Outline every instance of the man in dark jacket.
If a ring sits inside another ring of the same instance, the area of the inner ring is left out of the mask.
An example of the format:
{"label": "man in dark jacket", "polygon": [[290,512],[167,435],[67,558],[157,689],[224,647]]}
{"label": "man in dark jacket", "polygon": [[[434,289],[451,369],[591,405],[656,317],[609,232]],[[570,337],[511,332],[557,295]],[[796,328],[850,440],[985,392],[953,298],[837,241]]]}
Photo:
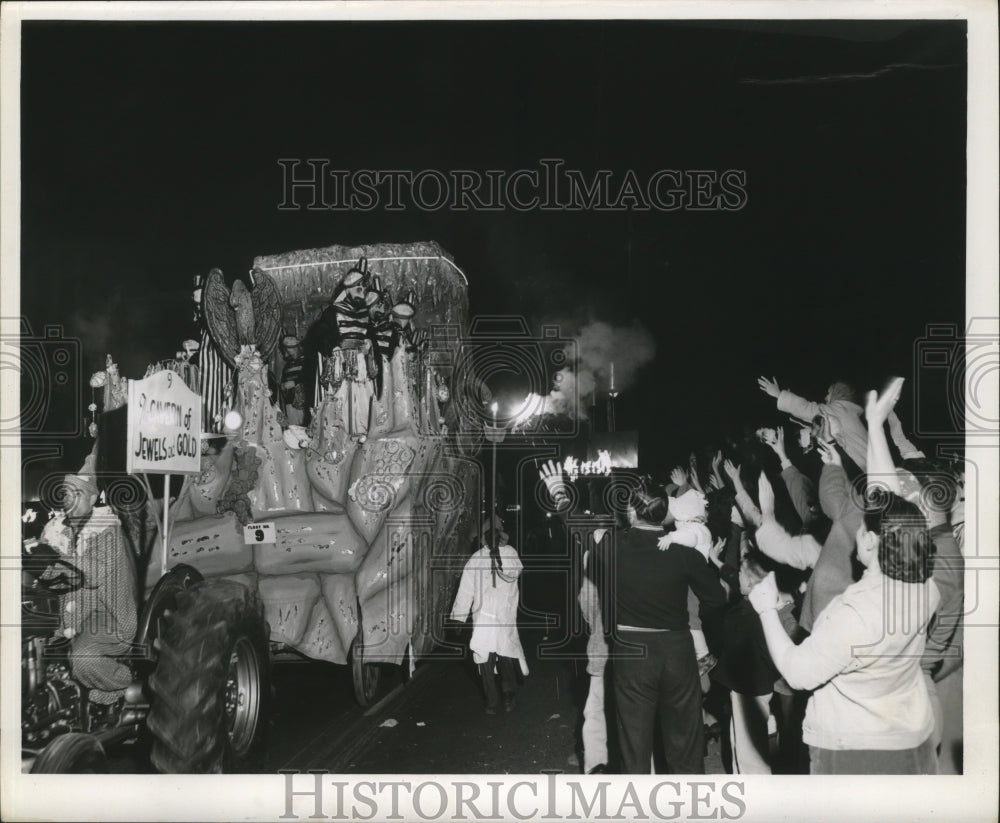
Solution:
{"label": "man in dark jacket", "polygon": [[600,589],[610,594],[603,610],[605,625],[613,630],[612,661],[619,738],[623,773],[650,773],[656,715],[668,764],[675,773],[704,774],[705,741],[702,714],[702,693],[688,616],[688,593],[691,589],[699,600],[703,632],[711,650],[718,649],[727,595],[715,570],[695,548],[674,544],[662,551],[658,546],[666,506],[662,499],[637,502],[629,529],[617,530],[597,548],[605,577]]}

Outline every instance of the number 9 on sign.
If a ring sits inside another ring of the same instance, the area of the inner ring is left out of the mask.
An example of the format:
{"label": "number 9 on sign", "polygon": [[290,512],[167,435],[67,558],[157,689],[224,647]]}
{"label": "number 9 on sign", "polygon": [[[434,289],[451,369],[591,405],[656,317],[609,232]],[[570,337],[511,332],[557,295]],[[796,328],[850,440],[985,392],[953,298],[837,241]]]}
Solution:
{"label": "number 9 on sign", "polygon": [[274,524],[270,522],[262,523],[250,523],[244,526],[244,543],[250,545],[259,544],[276,543]]}

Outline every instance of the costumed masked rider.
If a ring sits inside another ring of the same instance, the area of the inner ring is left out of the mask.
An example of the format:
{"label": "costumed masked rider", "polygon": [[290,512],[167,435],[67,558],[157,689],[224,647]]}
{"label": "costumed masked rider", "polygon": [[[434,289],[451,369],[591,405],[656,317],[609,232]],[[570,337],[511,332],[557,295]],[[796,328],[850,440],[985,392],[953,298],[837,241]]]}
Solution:
{"label": "costumed masked rider", "polygon": [[[371,340],[369,309],[366,299],[369,277],[366,257],[362,258],[346,275],[335,293],[332,303],[322,314],[313,332],[316,349],[323,358],[323,367],[320,379],[324,395],[328,392],[336,397],[345,385],[345,423],[351,437],[362,439],[367,435],[370,405],[373,394],[372,380],[374,363]],[[317,406],[323,400],[322,395],[317,401]]]}
{"label": "costumed masked rider", "polygon": [[305,362],[301,345],[297,337],[288,334],[281,340],[281,348],[284,364],[282,370],[280,393],[281,406],[289,425],[304,425],[306,400],[305,394],[304,371]]}
{"label": "costumed masked rider", "polygon": [[416,355],[425,343],[423,332],[415,328],[413,319],[415,314],[415,304],[416,300],[414,292],[411,290],[392,307],[392,318],[397,330],[400,342],[408,355]]}
{"label": "costumed masked rider", "polygon": [[375,366],[374,378],[377,398],[382,401],[384,377],[395,349],[399,341],[398,327],[391,320],[391,300],[388,291],[384,290],[378,276],[374,276],[366,294],[366,303],[369,308],[370,336],[376,356],[373,358]]}
{"label": "costumed masked rider", "polygon": [[393,306],[391,314],[397,337],[392,359],[397,394],[400,389],[400,376],[408,394],[411,417],[416,425],[422,424],[424,416],[422,406],[424,395],[422,384],[425,370],[423,361],[427,343],[425,330],[415,328],[414,323],[416,297],[412,290]]}

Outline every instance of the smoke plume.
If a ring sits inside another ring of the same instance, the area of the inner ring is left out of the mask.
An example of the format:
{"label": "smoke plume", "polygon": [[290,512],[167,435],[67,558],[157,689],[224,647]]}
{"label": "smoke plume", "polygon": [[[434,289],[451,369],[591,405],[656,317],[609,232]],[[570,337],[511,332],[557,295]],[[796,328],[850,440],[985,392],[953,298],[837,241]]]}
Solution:
{"label": "smoke plume", "polygon": [[[633,385],[639,370],[653,359],[656,350],[655,343],[649,331],[636,321],[630,326],[615,326],[603,321],[596,321],[577,328],[570,335],[574,341],[565,348],[568,364],[555,375],[552,391],[541,399],[539,412],[543,414],[565,414],[578,419],[586,419],[591,405],[612,390],[612,365],[615,392],[625,392]],[[564,335],[567,328],[566,323],[560,323]]]}

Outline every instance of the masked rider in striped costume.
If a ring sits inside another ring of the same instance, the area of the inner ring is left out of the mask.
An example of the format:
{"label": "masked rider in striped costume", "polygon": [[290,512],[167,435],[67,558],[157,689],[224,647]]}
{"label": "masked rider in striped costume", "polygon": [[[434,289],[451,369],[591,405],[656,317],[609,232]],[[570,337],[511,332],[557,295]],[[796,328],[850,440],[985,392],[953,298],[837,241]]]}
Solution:
{"label": "masked rider in striped costume", "polygon": [[333,301],[317,322],[316,339],[318,351],[323,357],[322,390],[325,397],[339,398],[343,403],[343,413],[346,426],[351,437],[362,440],[367,436],[370,406],[373,394],[373,379],[376,373],[368,304],[365,298],[369,283],[367,260],[363,258],[345,276],[334,296]]}

